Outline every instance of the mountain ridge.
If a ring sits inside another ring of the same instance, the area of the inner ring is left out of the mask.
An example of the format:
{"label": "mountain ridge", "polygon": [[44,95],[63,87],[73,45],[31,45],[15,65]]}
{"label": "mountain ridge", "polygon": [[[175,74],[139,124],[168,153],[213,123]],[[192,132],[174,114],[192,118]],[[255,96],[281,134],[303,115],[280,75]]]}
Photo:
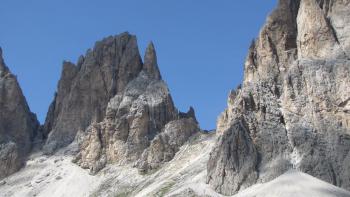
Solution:
{"label": "mountain ridge", "polygon": [[[162,78],[158,64],[155,46],[150,41],[142,60],[135,35],[126,32],[101,39],[75,63],[64,61],[56,92],[49,108],[44,125],[40,126],[34,114],[30,111],[16,78],[5,65],[0,47],[0,180],[0,190],[7,196],[25,195],[42,196],[53,194],[57,196],[73,195],[78,196],[244,196],[257,196],[290,195],[303,189],[310,195],[350,196],[346,190],[350,190],[350,63],[349,55],[350,44],[350,0],[279,0],[277,8],[268,17],[257,38],[251,44],[244,65],[244,77],[241,85],[229,93],[226,110],[218,118],[216,131],[209,133],[201,130],[192,106],[187,112],[180,112],[176,107],[166,83]],[[287,184],[301,179],[305,184]],[[280,186],[285,189],[279,190],[274,188]],[[83,188],[76,184],[81,181]],[[68,185],[67,191],[61,191]],[[36,145],[41,142],[42,147]]]}

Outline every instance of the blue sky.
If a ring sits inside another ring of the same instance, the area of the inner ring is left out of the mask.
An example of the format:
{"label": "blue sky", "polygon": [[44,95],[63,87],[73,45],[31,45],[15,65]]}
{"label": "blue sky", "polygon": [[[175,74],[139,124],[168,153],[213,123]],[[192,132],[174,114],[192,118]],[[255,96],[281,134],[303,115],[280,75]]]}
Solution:
{"label": "blue sky", "polygon": [[13,73],[17,75],[21,86],[32,111],[36,113],[40,121],[44,121],[48,107],[53,98],[61,72],[61,65],[64,59],[76,62],[78,57],[83,54],[99,40],[106,36],[118,34],[127,31],[137,36],[142,58],[148,42],[153,41],[157,50],[158,60],[163,79],[167,82],[176,105],[181,111],[187,111],[190,105],[195,108],[198,119],[203,129],[214,129],[218,115],[225,109],[228,92],[236,87],[242,81],[243,63],[252,39],[256,37],[267,16],[276,5],[276,0],[265,1],[257,0],[246,0],[242,1],[228,0],[126,0],[22,0],[1,0],[0,9],[1,26],[0,33],[0,45],[3,50],[5,61]]}

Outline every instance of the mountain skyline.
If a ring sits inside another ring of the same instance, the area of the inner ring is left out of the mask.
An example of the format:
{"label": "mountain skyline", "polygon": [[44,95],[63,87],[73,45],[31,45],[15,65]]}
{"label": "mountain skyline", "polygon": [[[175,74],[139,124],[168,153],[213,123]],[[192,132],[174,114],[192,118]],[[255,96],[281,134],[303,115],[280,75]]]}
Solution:
{"label": "mountain skyline", "polygon": [[[234,89],[241,81],[244,60],[251,41],[257,34],[267,15],[275,5],[274,1],[262,4],[255,0],[250,0],[238,3],[225,1],[220,4],[209,2],[199,3],[182,1],[170,4],[157,1],[149,4],[135,1],[127,3],[116,1],[105,1],[101,3],[81,1],[48,3],[44,1],[28,2],[19,4],[15,1],[4,1],[0,9],[0,17],[5,19],[0,34],[0,45],[4,51],[3,55],[7,65],[17,76],[25,96],[32,111],[37,114],[39,120],[42,124],[45,119],[48,107],[53,97],[62,68],[62,62],[66,60],[76,63],[79,56],[85,54],[86,49],[92,47],[95,41],[111,35],[115,35],[126,31],[138,36],[138,43],[142,57],[149,42],[153,41],[158,52],[158,61],[161,72],[174,96],[174,102],[181,111],[186,111],[191,105],[195,109],[200,126],[204,129],[215,129],[217,115],[226,107],[226,99],[230,89]],[[133,12],[121,8],[134,8]],[[252,6],[257,4],[261,6]]]}
{"label": "mountain skyline", "polygon": [[[50,27],[36,27],[34,22],[28,31],[55,30],[52,34],[35,34],[38,39],[16,36],[23,29],[22,22],[33,20],[20,8],[14,13],[7,11],[13,18],[4,24],[19,28],[5,28],[3,35],[11,35],[15,40],[3,36],[9,42],[19,44],[15,51],[27,51],[26,56],[18,52],[16,60],[30,65],[32,60],[38,60],[37,66],[19,67],[21,72],[36,79],[21,86],[19,75],[11,68],[3,55],[8,50],[0,48],[0,197],[44,196],[121,196],[140,197],[159,196],[178,197],[189,196],[276,197],[285,196],[350,197],[350,25],[350,0],[280,0],[268,15],[248,49],[244,47],[250,34],[240,35],[253,17],[243,18],[260,8],[256,5],[228,3],[219,4],[204,2],[197,6],[194,2],[148,4],[110,3],[104,2],[80,4],[79,11],[74,13],[76,2],[70,2],[31,4],[38,12],[30,12],[30,16],[42,16],[39,21],[46,22]],[[49,91],[43,91],[42,87],[50,88],[50,83],[55,80],[50,66],[44,65],[41,61],[76,50],[93,34],[106,33],[106,27],[116,30],[111,26],[114,22],[129,24],[130,30],[110,36],[102,36],[73,60],[64,60],[61,66],[60,78],[55,83],[56,91],[52,99]],[[25,98],[25,91],[41,97],[33,100],[42,107],[47,107],[45,122],[40,123]],[[227,95],[219,101],[226,106],[219,115],[212,113],[219,108],[215,100],[223,95]],[[151,33],[156,35],[156,40],[148,41],[146,50],[142,49],[143,42]],[[64,39],[58,43],[57,37],[65,38],[79,33],[79,39]],[[63,53],[57,51],[68,42],[71,48]],[[225,14],[228,9],[235,17],[226,22]],[[82,23],[73,28],[61,21],[69,21],[71,25],[82,19]],[[238,56],[242,49],[247,49],[244,58]],[[216,129],[208,131],[209,126],[216,122]],[[240,8],[240,12],[234,12],[229,5]],[[245,12],[243,5],[250,5],[249,12]],[[45,99],[51,99],[49,107],[45,106]],[[199,24],[194,16],[203,16]],[[240,58],[244,59],[243,69],[239,62]],[[234,58],[233,62],[227,61],[226,57]],[[162,40],[169,45],[165,49]],[[254,32],[254,24],[249,31]],[[141,35],[139,42],[136,33]],[[140,23],[132,22],[141,19]]]}

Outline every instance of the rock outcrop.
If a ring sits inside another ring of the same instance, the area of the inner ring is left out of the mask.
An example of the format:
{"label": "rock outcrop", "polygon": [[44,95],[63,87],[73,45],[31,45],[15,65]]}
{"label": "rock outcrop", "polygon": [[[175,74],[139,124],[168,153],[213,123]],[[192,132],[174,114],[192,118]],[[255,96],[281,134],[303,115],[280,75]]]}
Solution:
{"label": "rock outcrop", "polygon": [[91,173],[96,173],[108,163],[127,164],[132,164],[144,171],[158,167],[161,163],[171,160],[180,146],[184,144],[191,135],[200,131],[192,107],[188,113],[181,113],[175,107],[168,89],[160,74],[154,46],[151,42],[146,50],[143,64],[139,54],[136,37],[126,33],[117,36],[107,38],[96,44],[93,50],[89,50],[86,56],[81,58],[77,65],[68,62],[64,62],[62,74],[55,99],[50,108],[44,127],[45,134],[49,137],[44,148],[50,154],[56,149],[71,143],[75,138],[79,145],[79,150],[75,160],[81,167],[90,169]]}
{"label": "rock outcrop", "polygon": [[0,179],[5,177],[19,170],[25,163],[28,154],[31,150],[34,138],[37,133],[39,125],[35,114],[31,113],[24,96],[15,76],[13,75],[5,64],[2,55],[2,51],[0,47]]}
{"label": "rock outcrop", "polygon": [[154,138],[150,143],[149,147],[144,150],[139,160],[137,160],[136,165],[140,170],[142,172],[146,172],[155,169],[157,169],[165,162],[171,161],[179,150],[181,146],[185,144],[192,135],[196,133],[200,130],[197,123],[194,118],[190,117],[179,117],[179,119],[171,121],[164,126],[163,131]]}
{"label": "rock outcrop", "polygon": [[124,91],[128,83],[137,77],[142,69],[142,61],[139,54],[136,37],[124,32],[123,34],[106,38],[101,41],[96,43],[93,49],[89,49],[85,56],[80,57],[77,65],[69,62],[64,62],[63,65],[62,75],[58,85],[58,90],[48,112],[44,127],[44,133],[47,137],[47,141],[44,148],[46,152],[51,153],[58,148],[68,145],[74,140],[76,133],[80,130],[84,131],[91,123],[102,121],[105,117],[107,104],[115,95]]}
{"label": "rock outcrop", "polygon": [[257,40],[252,43],[244,66],[245,70],[242,86],[231,92],[228,101],[228,107],[218,119],[217,131],[219,138],[210,156],[208,167],[207,181],[214,189],[223,194],[230,195],[255,183],[269,181],[289,170],[294,168],[343,188],[350,190],[350,72],[349,48],[350,44],[350,2],[338,0],[280,0],[278,6],[270,15]]}

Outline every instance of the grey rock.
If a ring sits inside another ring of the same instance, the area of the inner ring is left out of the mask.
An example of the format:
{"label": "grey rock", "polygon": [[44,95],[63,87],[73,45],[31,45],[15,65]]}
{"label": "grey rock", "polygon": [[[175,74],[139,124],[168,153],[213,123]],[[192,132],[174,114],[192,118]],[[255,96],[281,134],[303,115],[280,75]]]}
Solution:
{"label": "grey rock", "polygon": [[142,173],[146,173],[151,170],[159,168],[164,162],[168,162],[172,160],[177,152],[178,152],[180,147],[186,143],[191,136],[200,130],[197,123],[196,123],[195,119],[191,118],[182,118],[177,120],[172,121],[166,124],[163,132],[159,134],[151,141],[150,145],[143,153],[140,158],[136,163],[136,167],[138,167]]}
{"label": "grey rock", "polygon": [[144,58],[144,62],[143,69],[148,73],[152,75],[151,77],[157,80],[161,80],[161,76],[158,65],[157,60],[156,52],[154,46],[155,45],[151,42],[148,46],[146,50]]}
{"label": "grey rock", "polygon": [[76,65],[65,61],[63,65],[62,76],[58,85],[58,89],[54,99],[49,109],[43,130],[47,137],[47,141],[43,149],[50,154],[58,148],[65,146],[73,141],[78,131],[84,131],[92,122],[99,122],[104,119],[108,102],[112,98],[117,94],[123,92],[129,82],[138,76],[142,68],[142,62],[139,54],[136,37],[127,33],[124,33],[117,36],[111,36],[96,43],[92,50],[88,50],[85,56],[81,57]]}
{"label": "grey rock", "polygon": [[7,182],[3,180],[4,181],[0,181],[0,186],[2,186],[6,184]]}
{"label": "grey rock", "polygon": [[[118,164],[133,164],[144,171],[158,167],[164,162],[171,160],[178,150],[179,146],[183,145],[190,136],[199,130],[198,124],[195,118],[194,111],[192,107],[188,113],[180,113],[175,107],[166,84],[161,78],[157,63],[156,54],[153,44],[151,42],[146,51],[145,58],[145,63],[141,65],[141,69],[137,76],[126,84],[125,88],[109,100],[103,120],[100,121],[96,120],[84,131],[79,132],[76,139],[79,144],[79,152],[73,161],[84,168],[88,168],[93,175],[103,168],[109,163]],[[158,145],[162,147],[162,150],[157,150]]]}
{"label": "grey rock", "polygon": [[0,179],[5,177],[19,170],[23,166],[32,147],[34,138],[36,137],[39,125],[35,114],[31,113],[24,96],[15,76],[13,75],[5,64],[2,55],[2,51],[0,48]]}
{"label": "grey rock", "polygon": [[[223,191],[232,190],[237,191],[244,188],[248,187],[250,183],[255,182],[258,178],[258,174],[256,169],[258,162],[258,152],[253,144],[251,137],[249,135],[248,125],[245,124],[243,117],[241,120],[237,119],[223,134],[218,143],[218,146],[215,146],[210,156],[211,159],[208,162],[208,169],[212,169],[218,166],[217,162],[219,161],[225,164],[225,169],[219,172],[217,171],[208,171],[208,182],[212,184],[217,191]],[[230,179],[225,178],[230,176]]]}
{"label": "grey rock", "polygon": [[58,176],[54,179],[59,180],[63,179],[62,178],[61,176]]}
{"label": "grey rock", "polygon": [[290,169],[297,169],[350,191],[350,155],[350,102],[350,61],[348,57],[350,13],[350,1],[281,0],[276,10],[272,12],[261,31],[257,40],[252,43],[244,67],[244,79],[241,87],[231,92],[228,101],[228,107],[219,118],[217,128],[218,141],[210,156],[207,181],[212,187],[222,194],[231,195],[255,183],[270,181]]}

